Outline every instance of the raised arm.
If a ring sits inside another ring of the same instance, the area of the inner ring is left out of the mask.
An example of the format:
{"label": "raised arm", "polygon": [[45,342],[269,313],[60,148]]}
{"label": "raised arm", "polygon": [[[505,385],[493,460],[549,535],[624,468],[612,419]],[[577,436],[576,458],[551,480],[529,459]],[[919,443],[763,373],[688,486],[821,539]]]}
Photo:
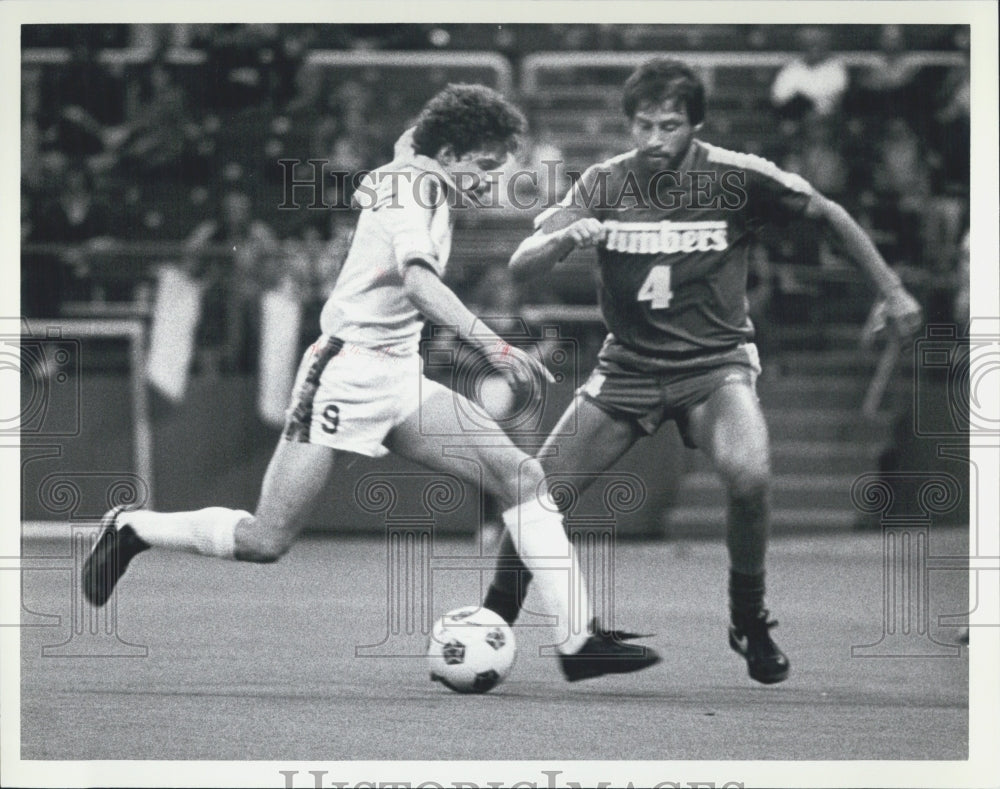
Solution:
{"label": "raised arm", "polygon": [[549,207],[535,218],[536,232],[521,243],[510,259],[509,267],[515,279],[521,281],[546,272],[576,249],[594,247],[606,237],[606,231],[602,223],[596,218],[592,202],[597,195],[602,194],[601,187],[608,173],[600,165],[589,167],[558,204]]}
{"label": "raised arm", "polygon": [[574,221],[566,227],[548,232],[543,229],[525,239],[514,252],[510,260],[509,266],[516,279],[523,280],[546,272],[576,249],[596,246],[606,236],[606,230],[600,221],[591,217],[585,217]]}
{"label": "raised arm", "polygon": [[444,284],[430,263],[415,259],[407,264],[403,274],[404,289],[411,302],[424,317],[437,325],[455,326],[459,337],[481,349],[491,361],[504,361],[502,365],[495,365],[497,372],[503,376],[512,388],[518,389],[530,380],[529,376],[543,378],[552,384],[556,381],[541,361],[510,345],[492,331],[469,310],[449,287]]}
{"label": "raised arm", "polygon": [[923,320],[921,307],[905,288],[899,277],[888,265],[868,235],[839,204],[816,193],[811,198],[806,211],[806,216],[815,220],[821,224],[829,237],[851,261],[866,273],[886,303],[888,314],[900,335],[907,336],[918,331]]}

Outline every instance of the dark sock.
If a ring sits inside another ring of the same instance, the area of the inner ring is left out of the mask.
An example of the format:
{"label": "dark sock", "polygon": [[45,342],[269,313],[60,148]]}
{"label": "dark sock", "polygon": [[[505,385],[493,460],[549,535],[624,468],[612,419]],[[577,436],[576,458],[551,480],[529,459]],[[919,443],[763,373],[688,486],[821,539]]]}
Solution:
{"label": "dark sock", "polygon": [[521,610],[532,575],[518,555],[510,534],[505,530],[498,552],[494,577],[483,602],[483,606],[498,613],[508,624],[513,624]]}
{"label": "dark sock", "polygon": [[756,619],[763,607],[763,601],[765,589],[765,574],[762,572],[758,574],[746,574],[730,569],[729,578],[729,595],[731,612],[734,623]]}
{"label": "dark sock", "polygon": [[498,569],[483,601],[483,606],[498,613],[508,624],[513,624],[520,612],[532,577],[531,572],[523,567],[515,569]]}

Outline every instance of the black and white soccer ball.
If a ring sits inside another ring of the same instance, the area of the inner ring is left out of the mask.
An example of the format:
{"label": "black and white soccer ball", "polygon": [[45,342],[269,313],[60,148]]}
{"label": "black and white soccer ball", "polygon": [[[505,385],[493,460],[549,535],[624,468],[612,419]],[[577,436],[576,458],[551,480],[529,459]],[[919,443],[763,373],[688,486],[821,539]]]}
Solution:
{"label": "black and white soccer ball", "polygon": [[431,679],[456,692],[463,693],[485,693],[497,686],[508,676],[516,658],[516,647],[513,631],[497,613],[483,607],[467,606],[447,613],[434,624],[428,645],[428,657]]}

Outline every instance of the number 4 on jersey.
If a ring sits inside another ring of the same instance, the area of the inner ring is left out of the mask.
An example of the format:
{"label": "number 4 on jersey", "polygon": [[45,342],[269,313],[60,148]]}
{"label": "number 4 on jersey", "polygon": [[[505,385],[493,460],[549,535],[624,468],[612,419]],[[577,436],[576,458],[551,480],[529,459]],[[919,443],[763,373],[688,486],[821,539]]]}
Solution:
{"label": "number 4 on jersey", "polygon": [[669,307],[673,294],[671,287],[671,267],[666,265],[653,266],[638,292],[637,301],[649,301],[651,309],[663,309]]}

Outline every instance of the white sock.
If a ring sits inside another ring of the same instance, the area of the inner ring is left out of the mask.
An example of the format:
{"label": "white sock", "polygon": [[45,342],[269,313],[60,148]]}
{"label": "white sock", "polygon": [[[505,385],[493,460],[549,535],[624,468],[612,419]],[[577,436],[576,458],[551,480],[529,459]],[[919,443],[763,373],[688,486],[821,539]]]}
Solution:
{"label": "white sock", "polygon": [[574,551],[566,536],[558,508],[547,494],[540,499],[535,499],[503,512],[503,519],[521,559],[532,573],[534,583],[544,603],[545,613],[558,615],[558,628],[564,637],[556,648],[563,653],[575,653],[586,643],[591,616],[589,595]]}
{"label": "white sock", "polygon": [[151,511],[135,511],[123,512],[118,518],[118,524],[131,526],[139,537],[154,547],[198,553],[206,556],[233,559],[235,550],[235,527],[243,519],[252,517],[249,512],[218,507],[210,507],[195,511],[172,513],[159,513]]}

